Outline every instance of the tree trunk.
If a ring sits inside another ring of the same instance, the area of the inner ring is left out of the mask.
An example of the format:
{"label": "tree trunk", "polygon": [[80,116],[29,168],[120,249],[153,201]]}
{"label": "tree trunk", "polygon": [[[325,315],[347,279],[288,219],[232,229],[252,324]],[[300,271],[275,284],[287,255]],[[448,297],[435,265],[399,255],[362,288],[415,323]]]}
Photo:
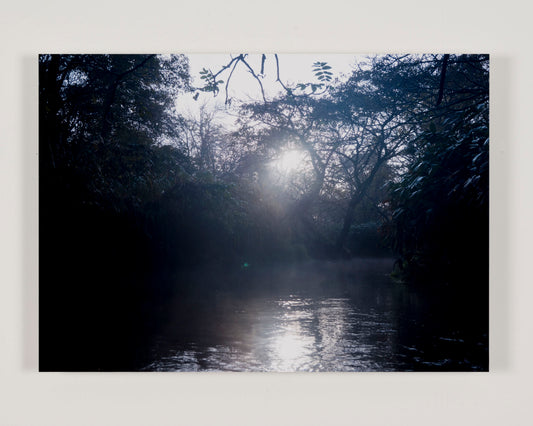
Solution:
{"label": "tree trunk", "polygon": [[350,228],[353,222],[356,208],[362,200],[365,192],[363,190],[359,190],[353,194],[344,217],[343,226],[339,235],[337,239],[336,245],[336,249],[339,254],[345,254],[347,251],[345,247],[346,240],[348,236]]}
{"label": "tree trunk", "polygon": [[346,254],[347,252],[345,246],[349,231],[354,219],[355,213],[357,207],[363,199],[376,174],[386,160],[386,158],[379,158],[368,176],[359,187],[352,195],[345,215],[342,228],[337,239],[336,249],[339,254]]}

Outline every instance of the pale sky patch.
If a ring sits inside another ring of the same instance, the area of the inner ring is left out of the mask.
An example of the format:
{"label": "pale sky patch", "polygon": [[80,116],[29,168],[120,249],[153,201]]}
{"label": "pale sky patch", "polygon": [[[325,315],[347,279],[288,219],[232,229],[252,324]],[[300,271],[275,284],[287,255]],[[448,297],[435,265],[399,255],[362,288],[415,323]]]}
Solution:
{"label": "pale sky patch", "polygon": [[[357,59],[361,59],[361,55],[351,54],[307,54],[278,54],[280,69],[280,78],[286,86],[293,86],[298,83],[319,83],[313,73],[313,62],[326,62],[332,67],[333,79],[343,80],[350,74]],[[196,100],[192,99],[196,92],[181,95],[176,105],[179,113],[196,116],[202,104],[207,104],[209,109],[214,108],[224,109],[226,96],[225,85],[230,73],[231,67],[216,79],[224,80],[224,84],[220,85],[220,93],[215,97],[210,93],[200,92]],[[259,84],[242,63],[240,63],[233,74],[228,87],[228,96],[233,101],[256,101],[262,99]],[[200,72],[204,67],[216,73],[231,61],[232,54],[188,54],[193,87],[199,88],[203,86],[203,82],[200,78]],[[264,75],[260,77],[264,88],[266,98],[271,99],[283,92],[282,86],[276,81],[277,72],[274,54],[268,54],[265,63]],[[249,54],[246,59],[257,74],[261,67],[261,54]]]}

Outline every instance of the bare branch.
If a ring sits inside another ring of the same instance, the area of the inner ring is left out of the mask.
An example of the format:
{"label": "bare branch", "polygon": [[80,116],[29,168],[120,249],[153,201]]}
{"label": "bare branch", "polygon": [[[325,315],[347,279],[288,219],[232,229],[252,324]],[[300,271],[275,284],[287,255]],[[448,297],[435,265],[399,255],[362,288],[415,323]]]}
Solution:
{"label": "bare branch", "polygon": [[266,104],[266,99],[263,86],[261,81],[252,68],[247,62],[244,57],[245,56],[241,54],[240,57],[240,61],[245,64],[249,71],[252,75],[258,82],[261,90],[263,100]]}
{"label": "bare branch", "polygon": [[243,55],[241,54],[234,58],[226,65],[225,65],[215,74],[212,76],[215,78],[229,68],[230,68],[233,63],[243,59]]}
{"label": "bare branch", "polygon": [[229,100],[228,97],[228,92],[229,82],[237,65],[238,65],[238,61],[236,62],[235,62],[231,71],[226,82],[225,89],[225,104],[227,105]]}
{"label": "bare branch", "polygon": [[276,65],[277,75],[276,81],[280,83],[280,84],[287,93],[292,95],[292,90],[286,87],[280,78],[280,74],[279,59],[277,54],[275,54]]}
{"label": "bare branch", "polygon": [[260,74],[264,75],[264,66],[266,58],[266,55],[264,54],[262,54],[261,65],[261,69]]}

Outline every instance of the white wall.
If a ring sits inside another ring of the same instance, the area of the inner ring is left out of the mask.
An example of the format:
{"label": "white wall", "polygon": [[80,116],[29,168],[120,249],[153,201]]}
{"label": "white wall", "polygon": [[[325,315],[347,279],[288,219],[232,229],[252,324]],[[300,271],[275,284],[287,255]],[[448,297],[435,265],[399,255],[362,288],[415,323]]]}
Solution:
{"label": "white wall", "polygon": [[[286,1],[215,0],[180,2],[169,0],[117,2],[98,0],[83,3],[61,0],[4,2],[0,16],[0,188],[0,275],[0,425],[325,425],[531,425],[531,390],[533,350],[533,286],[531,282],[532,200],[533,144],[531,134],[533,55],[531,51],[531,7],[521,0],[447,1],[410,0],[361,2],[334,0],[326,2]],[[144,53],[165,52],[231,52],[393,52],[454,52],[491,53],[492,112],[491,117],[491,373],[299,374],[53,374],[37,373],[38,294],[37,203],[37,52]]]}

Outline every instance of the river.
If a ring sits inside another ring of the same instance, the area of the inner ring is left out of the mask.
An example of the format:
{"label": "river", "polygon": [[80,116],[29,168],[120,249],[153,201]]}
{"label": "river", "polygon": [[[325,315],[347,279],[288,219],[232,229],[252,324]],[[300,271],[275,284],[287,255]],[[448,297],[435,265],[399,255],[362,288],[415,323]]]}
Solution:
{"label": "river", "polygon": [[[179,275],[180,290],[167,305],[164,323],[157,332],[142,370],[149,371],[255,371],[278,372],[319,371],[340,372],[363,371],[481,371],[488,369],[488,349],[487,322],[485,318],[467,318],[463,305],[455,302],[457,298],[428,296],[390,279],[391,259],[362,259],[348,262],[314,262],[273,267],[256,267],[246,264],[231,273],[215,270],[199,270]],[[470,315],[480,316],[475,309]]]}

